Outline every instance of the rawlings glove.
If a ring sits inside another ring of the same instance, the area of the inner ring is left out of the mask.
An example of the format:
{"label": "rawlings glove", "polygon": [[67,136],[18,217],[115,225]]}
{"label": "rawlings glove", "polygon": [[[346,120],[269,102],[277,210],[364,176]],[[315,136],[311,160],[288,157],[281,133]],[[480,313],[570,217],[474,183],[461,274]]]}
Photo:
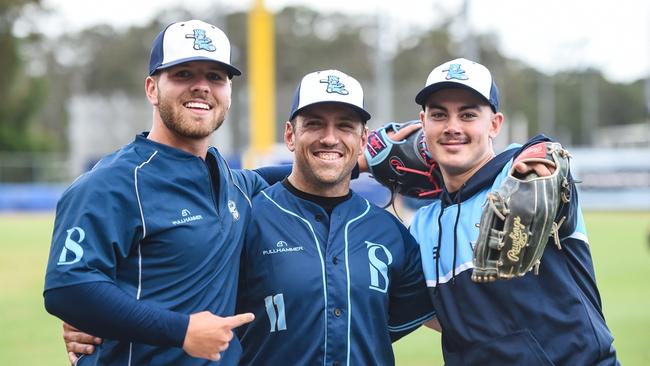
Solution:
{"label": "rawlings glove", "polygon": [[433,198],[441,191],[442,179],[438,166],[430,156],[427,150],[422,128],[400,141],[394,141],[387,134],[391,131],[396,132],[401,128],[420,121],[411,121],[402,124],[396,123],[390,123],[379,129],[370,133],[364,154],[370,171],[376,181],[389,188],[392,193],[398,193],[408,196],[420,198]]}
{"label": "rawlings glove", "polygon": [[480,222],[478,239],[474,246],[473,259],[474,268],[471,278],[474,282],[492,282],[498,279],[509,279],[523,276],[534,267],[537,275],[541,258],[547,243],[552,235],[558,248],[561,249],[558,230],[565,218],[556,219],[560,205],[570,201],[570,189],[568,177],[569,169],[569,154],[559,143],[543,142],[529,147],[518,156],[515,162],[542,162],[556,168],[550,176],[539,177],[533,173],[521,178],[513,169],[501,185],[487,195]]}

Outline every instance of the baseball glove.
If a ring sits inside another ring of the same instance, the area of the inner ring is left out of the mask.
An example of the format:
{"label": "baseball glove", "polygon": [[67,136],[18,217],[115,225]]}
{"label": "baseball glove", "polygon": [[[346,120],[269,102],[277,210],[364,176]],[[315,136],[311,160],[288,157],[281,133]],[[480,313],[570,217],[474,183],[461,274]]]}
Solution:
{"label": "baseball glove", "polygon": [[420,121],[411,121],[404,123],[390,123],[379,129],[370,133],[364,154],[368,164],[369,169],[375,180],[390,189],[392,193],[399,193],[407,196],[419,198],[433,198],[441,192],[442,178],[437,164],[430,156],[427,149],[422,128],[400,141],[394,141],[387,134],[391,131],[395,132],[404,127]]}
{"label": "baseball glove", "polygon": [[556,168],[550,176],[539,177],[533,173],[521,178],[513,169],[498,188],[487,195],[480,222],[478,239],[474,246],[473,257],[474,268],[471,278],[474,282],[492,282],[498,279],[510,279],[523,276],[534,267],[537,275],[544,250],[551,236],[560,250],[558,230],[565,218],[557,218],[560,206],[570,201],[569,170],[569,154],[559,143],[541,142],[524,150],[514,162],[542,162]]}

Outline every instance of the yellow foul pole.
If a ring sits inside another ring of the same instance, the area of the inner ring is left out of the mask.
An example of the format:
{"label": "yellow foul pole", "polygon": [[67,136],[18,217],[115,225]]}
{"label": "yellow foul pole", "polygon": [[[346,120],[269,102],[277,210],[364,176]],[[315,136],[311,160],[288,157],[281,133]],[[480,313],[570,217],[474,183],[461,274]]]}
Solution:
{"label": "yellow foul pole", "polygon": [[270,152],[275,140],[275,45],[274,16],[265,8],[263,0],[255,0],[255,3],[248,16],[248,67],[249,89],[249,109],[251,145],[248,156],[243,163],[249,167],[256,162],[251,161],[250,157],[258,157],[262,154]]}

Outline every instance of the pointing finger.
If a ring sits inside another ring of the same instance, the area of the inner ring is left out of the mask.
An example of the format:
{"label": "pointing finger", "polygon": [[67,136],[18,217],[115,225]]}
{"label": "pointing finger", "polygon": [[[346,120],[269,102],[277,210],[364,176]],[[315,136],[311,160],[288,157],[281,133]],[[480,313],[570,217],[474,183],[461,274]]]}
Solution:
{"label": "pointing finger", "polygon": [[232,328],[236,328],[244,324],[252,322],[254,319],[254,315],[251,313],[245,313],[243,314],[239,314],[224,318],[227,320],[227,324]]}

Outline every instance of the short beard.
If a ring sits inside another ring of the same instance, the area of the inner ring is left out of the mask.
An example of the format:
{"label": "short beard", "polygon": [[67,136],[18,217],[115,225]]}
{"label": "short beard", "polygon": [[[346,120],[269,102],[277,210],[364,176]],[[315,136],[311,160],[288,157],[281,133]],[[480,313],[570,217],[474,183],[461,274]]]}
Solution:
{"label": "short beard", "polygon": [[195,128],[191,122],[184,119],[180,111],[175,110],[172,103],[167,103],[159,94],[158,97],[160,102],[158,106],[160,117],[166,127],[177,135],[185,138],[194,139],[202,139],[208,137],[222,125],[225,119],[226,110],[222,109],[221,114],[217,117],[213,127],[208,129]]}

